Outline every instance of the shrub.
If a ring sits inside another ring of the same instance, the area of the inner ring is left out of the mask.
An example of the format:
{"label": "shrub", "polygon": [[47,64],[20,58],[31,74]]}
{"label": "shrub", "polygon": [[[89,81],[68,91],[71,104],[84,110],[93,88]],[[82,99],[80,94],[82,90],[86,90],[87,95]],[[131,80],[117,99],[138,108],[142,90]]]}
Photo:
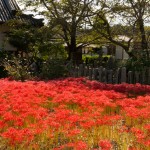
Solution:
{"label": "shrub", "polygon": [[0,78],[4,78],[8,76],[8,72],[6,71],[4,66],[3,65],[3,61],[7,54],[6,55],[6,51],[1,50],[0,53],[0,65],[1,63],[0,68]]}
{"label": "shrub", "polygon": [[148,60],[149,61],[143,60],[139,60],[141,59],[135,60],[131,58],[130,58],[126,61],[125,65],[128,70],[133,71],[142,71],[145,67],[149,67],[150,61]]}
{"label": "shrub", "polygon": [[109,59],[111,56],[112,55],[106,55],[100,56],[97,54],[93,54],[95,55],[83,55],[82,58],[83,62],[87,64],[93,65],[97,64],[95,65],[106,67]]}
{"label": "shrub", "polygon": [[29,65],[30,67],[30,63],[28,59],[26,58],[25,58],[18,56],[13,56],[10,58],[6,57],[3,61],[3,64],[5,69],[8,73],[9,76],[16,80],[20,80],[23,81],[27,79],[30,79],[31,77],[30,70]]}
{"label": "shrub", "polygon": [[144,50],[138,50],[140,51],[134,50],[134,57],[129,58],[126,63],[125,66],[128,68],[126,69],[133,71],[131,70],[136,71],[141,71],[146,67],[150,67],[150,61],[146,53],[148,51]]}
{"label": "shrub", "polygon": [[0,66],[0,78],[4,78],[8,76],[8,72],[6,71],[4,66]]}
{"label": "shrub", "polygon": [[42,66],[40,77],[43,79],[52,79],[59,78],[63,77],[67,75],[67,70],[65,66],[65,61],[62,59],[49,59],[45,61]]}
{"label": "shrub", "polygon": [[88,63],[86,64],[91,64],[92,63],[99,58],[99,55],[91,55],[93,56],[89,55],[83,55],[82,58],[83,62]]}

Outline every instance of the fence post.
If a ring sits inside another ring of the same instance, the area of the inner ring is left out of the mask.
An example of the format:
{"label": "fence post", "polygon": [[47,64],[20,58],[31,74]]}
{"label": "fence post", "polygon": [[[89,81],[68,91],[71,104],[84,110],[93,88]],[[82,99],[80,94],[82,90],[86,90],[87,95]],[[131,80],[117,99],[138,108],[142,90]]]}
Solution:
{"label": "fence post", "polygon": [[142,72],[141,77],[141,84],[144,84],[145,82],[145,71],[146,73],[145,68]]}
{"label": "fence post", "polygon": [[106,82],[112,84],[113,78],[113,70],[109,70],[107,71],[107,75],[108,81]]}
{"label": "fence post", "polygon": [[103,68],[102,73],[102,82],[107,83],[107,72],[106,68]]}
{"label": "fence post", "polygon": [[79,75],[78,73],[79,77],[81,76],[84,76],[84,66],[85,65],[81,64],[79,66]]}
{"label": "fence post", "polygon": [[98,78],[98,70],[99,69],[95,68],[93,70],[93,80],[97,80]]}
{"label": "fence post", "polygon": [[103,67],[101,65],[98,69],[98,79],[101,83],[102,81],[102,73]]}
{"label": "fence post", "polygon": [[108,60],[106,67],[108,69],[113,69],[114,68],[114,64],[115,60],[113,56],[111,56]]}
{"label": "fence post", "polygon": [[150,84],[150,66],[148,69],[148,77],[147,81],[148,83],[146,84]]}
{"label": "fence post", "polygon": [[120,83],[120,68],[119,68],[115,71],[113,83],[118,84]]}
{"label": "fence post", "polygon": [[121,70],[121,83],[125,83],[127,79],[126,74],[126,67],[122,67]]}
{"label": "fence post", "polygon": [[86,65],[84,68],[84,75],[85,77],[88,76],[88,67]]}
{"label": "fence post", "polygon": [[74,69],[73,76],[74,77],[78,77],[78,69],[77,65]]}
{"label": "fence post", "polygon": [[133,83],[133,75],[132,71],[129,71],[128,74],[128,82],[129,84]]}
{"label": "fence post", "polygon": [[68,69],[69,75],[72,77],[74,77],[74,69]]}
{"label": "fence post", "polygon": [[135,71],[135,81],[133,82],[137,83],[140,83],[140,73],[137,71]]}
{"label": "fence post", "polygon": [[89,80],[92,80],[93,69],[91,68],[89,68]]}

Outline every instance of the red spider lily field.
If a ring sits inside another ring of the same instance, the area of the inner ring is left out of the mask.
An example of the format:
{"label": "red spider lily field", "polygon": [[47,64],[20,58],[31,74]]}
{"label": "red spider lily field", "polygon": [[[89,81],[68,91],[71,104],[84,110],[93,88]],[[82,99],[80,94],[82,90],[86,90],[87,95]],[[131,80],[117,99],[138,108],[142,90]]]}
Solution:
{"label": "red spider lily field", "polygon": [[95,81],[90,81],[84,78],[67,78],[65,79],[53,80],[45,82],[43,81],[25,81],[27,82],[11,81],[4,79],[0,79],[0,149],[3,150],[149,150],[150,148],[150,86],[137,84],[134,85],[130,84],[124,84],[116,85],[100,83]]}

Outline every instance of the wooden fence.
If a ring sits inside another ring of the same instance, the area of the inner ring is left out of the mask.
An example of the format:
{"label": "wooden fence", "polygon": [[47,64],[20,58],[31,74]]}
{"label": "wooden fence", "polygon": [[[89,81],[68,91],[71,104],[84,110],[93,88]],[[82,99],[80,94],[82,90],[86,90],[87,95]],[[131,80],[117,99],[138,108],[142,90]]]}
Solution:
{"label": "wooden fence", "polygon": [[71,68],[69,72],[70,72],[70,76],[75,77],[86,77],[91,80],[97,80],[104,83],[113,84],[127,83],[132,84],[138,83],[143,84],[150,84],[150,68],[143,68],[143,70],[141,71],[127,71],[126,67],[119,68],[114,70],[112,69],[107,69],[101,66],[97,68],[95,68],[88,66],[83,65],[85,64],[80,64],[79,66],[73,67]]}

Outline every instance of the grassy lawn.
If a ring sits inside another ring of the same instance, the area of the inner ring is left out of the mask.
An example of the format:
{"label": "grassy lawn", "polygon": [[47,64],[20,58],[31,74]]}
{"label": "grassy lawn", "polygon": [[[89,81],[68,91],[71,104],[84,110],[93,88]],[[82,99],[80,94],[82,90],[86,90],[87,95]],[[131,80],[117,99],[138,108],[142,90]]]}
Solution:
{"label": "grassy lawn", "polygon": [[150,150],[150,144],[150,86],[142,85],[138,84],[134,85],[125,84],[115,85],[108,85],[96,82],[97,81],[90,81],[83,78],[66,78],[68,79],[56,80],[52,80],[47,82],[41,81],[29,81],[25,82],[9,81],[6,79],[0,80],[1,89],[0,90],[0,149],[13,150],[111,150],[115,149],[122,150]]}

